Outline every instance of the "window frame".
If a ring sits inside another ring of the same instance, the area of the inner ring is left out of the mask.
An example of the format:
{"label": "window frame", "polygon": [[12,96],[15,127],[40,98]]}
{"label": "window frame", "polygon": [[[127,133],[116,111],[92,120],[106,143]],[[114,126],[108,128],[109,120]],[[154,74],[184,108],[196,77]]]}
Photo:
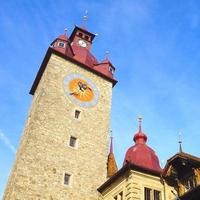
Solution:
{"label": "window frame", "polygon": [[[65,44],[66,46],[65,42],[61,41],[58,41],[57,44],[58,47],[61,48],[65,48]],[[60,44],[63,44],[63,46],[60,46]]]}
{"label": "window frame", "polygon": [[[78,138],[72,135],[70,135],[68,145],[70,148],[77,149],[78,147]],[[75,145],[74,146],[70,145],[71,143],[71,139],[75,139]]]}
{"label": "window frame", "polygon": [[[74,117],[77,121],[78,120],[80,119],[81,111],[82,110],[75,109],[74,113]],[[78,112],[78,117],[76,117],[76,112]]]}
{"label": "window frame", "polygon": [[109,72],[111,72],[111,74],[114,74],[114,70],[110,65],[109,68]]}
{"label": "window frame", "polygon": [[[144,193],[143,192],[144,196],[144,200],[162,200],[162,191],[158,189],[149,187],[148,186],[144,186]],[[149,190],[149,198],[146,198],[146,191],[145,190]],[[158,192],[159,194],[159,199],[156,199],[155,192]]]}
{"label": "window frame", "polygon": [[[70,187],[72,184],[72,174],[68,172],[64,172],[63,175],[63,177],[62,182],[65,187]],[[67,174],[69,178],[68,179],[68,184],[65,183],[65,178]]]}

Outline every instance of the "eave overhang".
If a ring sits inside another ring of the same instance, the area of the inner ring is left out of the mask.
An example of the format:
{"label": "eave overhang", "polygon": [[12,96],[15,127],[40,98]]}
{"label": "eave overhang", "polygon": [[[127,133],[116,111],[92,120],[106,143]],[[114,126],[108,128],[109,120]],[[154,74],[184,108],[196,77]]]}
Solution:
{"label": "eave overhang", "polygon": [[129,163],[126,164],[115,174],[103,184],[98,188],[96,189],[101,193],[103,192],[119,178],[126,174],[128,171],[133,170],[144,173],[155,176],[160,177],[161,177],[161,172],[156,172],[158,171],[151,170],[147,168],[142,167]]}
{"label": "eave overhang", "polygon": [[49,60],[52,54],[54,54],[63,58],[64,59],[68,60],[75,64],[77,64],[87,70],[94,73],[99,76],[109,81],[113,84],[113,88],[117,82],[117,80],[111,78],[96,70],[76,60],[75,59],[64,54],[55,50],[51,47],[49,47],[44,58],[40,67],[38,71],[35,79],[32,86],[30,91],[29,94],[34,95],[35,92],[42,76],[45,70]]}

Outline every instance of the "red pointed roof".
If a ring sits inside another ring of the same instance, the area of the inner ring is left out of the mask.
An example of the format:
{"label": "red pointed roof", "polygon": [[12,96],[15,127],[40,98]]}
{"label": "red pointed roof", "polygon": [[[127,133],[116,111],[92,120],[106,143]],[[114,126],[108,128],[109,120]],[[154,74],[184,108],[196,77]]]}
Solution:
{"label": "red pointed roof", "polygon": [[139,118],[139,131],[134,135],[134,139],[135,145],[134,145],[127,150],[124,161],[123,165],[124,165],[128,162],[129,162],[138,166],[144,167],[155,171],[161,172],[162,170],[159,163],[159,160],[154,150],[149,147],[146,143],[147,139],[147,136],[142,132],[141,123],[141,118]]}
{"label": "red pointed roof", "polygon": [[95,69],[106,75],[111,78],[115,77],[114,76],[114,74],[115,68],[109,60],[107,57],[106,59],[101,62],[96,64],[94,67],[94,69]]}
{"label": "red pointed roof", "polygon": [[108,156],[107,167],[107,177],[110,177],[114,175],[118,170],[114,155],[113,150],[113,137],[111,137],[110,147],[110,151]]}
{"label": "red pointed roof", "polygon": [[77,45],[72,45],[72,48],[75,54],[74,58],[79,61],[91,67],[92,69],[98,62],[97,60],[87,48],[84,48]]}
{"label": "red pointed roof", "polygon": [[[66,55],[66,56],[70,56],[70,57],[74,56],[74,52],[72,48],[69,40],[66,34],[66,30],[65,28],[65,33],[62,35],[61,35],[54,40],[51,44],[52,48],[56,49],[55,50],[60,52]],[[61,43],[63,43],[63,46],[58,45]]]}
{"label": "red pointed roof", "polygon": [[[106,66],[106,70],[105,71],[105,66],[102,66],[100,62],[99,64],[98,62],[94,55],[91,53],[90,48],[92,44],[92,40],[93,40],[95,36],[96,35],[90,32],[89,32],[85,29],[75,26],[75,27],[72,33],[69,38],[67,37],[66,32],[55,39],[51,44],[47,52],[38,72],[31,89],[30,94],[34,94],[42,76],[47,64],[52,53],[56,54],[72,62],[77,63],[84,68],[112,82],[114,87],[114,85],[118,82],[114,79],[113,75],[114,71],[110,72],[109,70],[110,68]],[[87,41],[87,47],[85,48],[79,45],[78,42],[80,40],[85,40],[86,43]],[[113,64],[112,67],[114,69]],[[63,43],[65,44],[60,44]]]}
{"label": "red pointed roof", "polygon": [[[96,35],[86,30],[86,28],[81,28],[77,26],[76,25],[68,40],[67,35],[66,37],[66,31],[65,34],[58,37],[57,40],[59,40],[66,41],[70,46],[71,51],[72,49],[73,54],[71,57],[76,60],[91,68],[100,73],[112,79],[114,79],[114,74],[115,68],[112,64],[108,59],[108,57],[106,57],[106,59],[99,63],[96,58],[91,52],[90,49],[92,45],[92,42],[95,36]],[[87,46],[85,47],[80,46],[79,44],[79,40],[84,40],[87,44]],[[60,48],[56,47],[56,44],[53,48],[63,53],[64,50]],[[53,44],[55,42],[54,40]]]}

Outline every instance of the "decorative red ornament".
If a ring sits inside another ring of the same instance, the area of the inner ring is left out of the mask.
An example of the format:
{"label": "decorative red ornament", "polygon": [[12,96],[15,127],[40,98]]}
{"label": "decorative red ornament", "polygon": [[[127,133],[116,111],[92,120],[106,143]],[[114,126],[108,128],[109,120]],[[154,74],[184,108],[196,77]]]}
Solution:
{"label": "decorative red ornament", "polygon": [[141,123],[142,119],[143,118],[139,117],[139,131],[135,134],[133,139],[135,143],[135,145],[134,145],[127,150],[124,161],[123,165],[124,165],[128,162],[136,165],[145,168],[155,171],[161,172],[162,170],[159,163],[159,160],[154,150],[149,147],[146,143],[147,139],[147,136],[142,132]]}

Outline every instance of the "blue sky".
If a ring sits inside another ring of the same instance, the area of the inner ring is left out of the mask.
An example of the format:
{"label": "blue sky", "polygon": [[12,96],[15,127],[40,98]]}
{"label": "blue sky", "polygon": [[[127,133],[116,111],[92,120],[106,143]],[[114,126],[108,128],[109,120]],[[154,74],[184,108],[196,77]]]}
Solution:
{"label": "blue sky", "polygon": [[0,49],[0,161],[0,196],[2,194],[13,163],[20,138],[31,102],[32,97],[28,94],[40,64],[49,45],[58,35],[62,34],[65,27],[67,27],[69,36],[75,24],[81,25],[84,11],[88,9],[88,21],[87,26],[89,31],[100,34],[94,40],[92,51],[98,60],[103,60],[107,49],[110,53],[110,59],[116,68],[115,78],[119,81],[113,90],[113,95],[111,119],[111,126],[114,137],[114,150],[118,166],[121,167],[127,148],[133,144],[132,138],[137,129],[138,124],[137,119],[138,115],[143,115],[143,129],[148,137],[148,143],[157,153],[161,161],[165,161],[178,151],[178,132],[182,132],[184,151],[200,157],[199,144],[200,114],[200,49],[200,2],[196,0],[130,0],[84,1],[79,0],[73,1],[51,0],[47,1],[27,0],[13,1],[1,1],[0,14],[0,36],[1,40]]}

